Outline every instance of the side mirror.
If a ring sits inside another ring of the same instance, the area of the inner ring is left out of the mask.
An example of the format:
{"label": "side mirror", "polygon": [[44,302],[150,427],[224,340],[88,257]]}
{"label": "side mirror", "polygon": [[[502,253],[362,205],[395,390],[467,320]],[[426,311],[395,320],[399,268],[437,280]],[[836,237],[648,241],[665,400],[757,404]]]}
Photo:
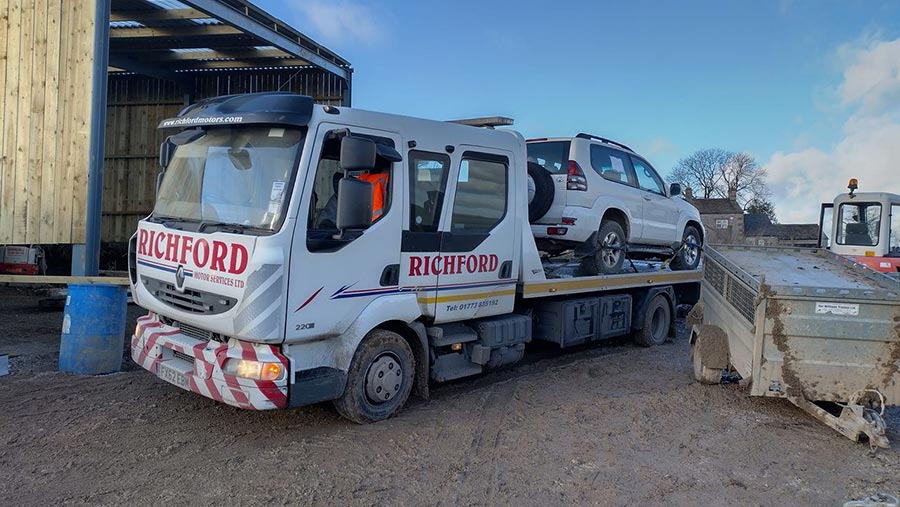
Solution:
{"label": "side mirror", "polygon": [[160,165],[163,171],[167,168],[171,161],[178,146],[187,144],[197,140],[205,136],[205,131],[198,129],[184,131],[167,137],[160,147]]}
{"label": "side mirror", "polygon": [[682,193],[682,189],[680,183],[672,183],[670,186],[670,196],[672,197],[683,194]]}
{"label": "side mirror", "polygon": [[173,157],[176,147],[175,143],[172,140],[171,136],[160,145],[160,153],[159,160],[160,166],[163,171],[167,168]]}
{"label": "side mirror", "polygon": [[[342,231],[349,229],[367,229],[372,223],[373,185],[368,182],[352,178],[342,178],[338,185],[338,192],[336,222],[336,228]],[[343,140],[346,142],[348,138]],[[374,143],[372,145],[374,151]]]}
{"label": "side mirror", "polygon": [[373,140],[352,136],[348,136],[343,138],[341,142],[340,163],[341,168],[345,171],[367,171],[371,170],[375,167],[376,151],[376,144]]}

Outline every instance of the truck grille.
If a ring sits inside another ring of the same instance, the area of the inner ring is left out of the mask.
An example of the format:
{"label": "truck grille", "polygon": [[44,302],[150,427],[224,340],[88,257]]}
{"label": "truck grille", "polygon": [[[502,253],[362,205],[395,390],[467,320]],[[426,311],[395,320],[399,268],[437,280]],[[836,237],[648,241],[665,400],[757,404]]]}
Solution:
{"label": "truck grille", "polygon": [[204,330],[192,325],[181,323],[177,323],[177,326],[183,334],[201,341],[208,342],[211,338],[212,332]]}
{"label": "truck grille", "polygon": [[175,357],[184,360],[190,363],[194,363],[194,358],[183,353],[177,351],[173,351],[174,358]]}
{"label": "truck grille", "polygon": [[219,334],[188,324],[164,317],[161,318],[162,322],[169,326],[174,327],[179,329],[181,333],[189,337],[205,342],[214,341],[224,343],[228,341]]}
{"label": "truck grille", "polygon": [[142,275],[142,282],[150,293],[160,301],[170,306],[186,312],[201,314],[219,314],[229,310],[235,306],[237,299],[208,292],[191,289],[186,289],[182,292],[177,290],[174,284]]}

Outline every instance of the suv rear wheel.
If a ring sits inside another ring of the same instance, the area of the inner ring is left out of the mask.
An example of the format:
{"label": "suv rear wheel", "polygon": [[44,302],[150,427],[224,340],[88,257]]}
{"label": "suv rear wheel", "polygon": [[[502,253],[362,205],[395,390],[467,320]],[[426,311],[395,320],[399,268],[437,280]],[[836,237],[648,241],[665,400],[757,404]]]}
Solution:
{"label": "suv rear wheel", "polygon": [[597,246],[595,253],[582,259],[582,268],[588,275],[611,274],[616,274],[620,272],[625,259],[626,236],[621,225],[613,220],[603,220],[595,239]]}

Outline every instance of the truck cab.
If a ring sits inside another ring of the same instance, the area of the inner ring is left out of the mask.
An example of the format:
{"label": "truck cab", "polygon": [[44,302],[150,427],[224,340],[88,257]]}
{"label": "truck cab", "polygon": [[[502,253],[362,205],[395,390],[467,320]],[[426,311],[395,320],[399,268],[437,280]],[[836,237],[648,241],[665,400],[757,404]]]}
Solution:
{"label": "truck cab", "polygon": [[832,203],[822,203],[820,217],[820,246],[828,248],[834,253],[846,257],[880,272],[889,273],[900,273],[900,221],[895,222],[891,219],[895,216],[900,217],[900,195],[883,192],[856,192],[858,181],[853,178],[848,186],[850,192],[838,195]]}
{"label": "truck cab", "polygon": [[341,415],[360,423],[382,420],[398,412],[412,391],[427,398],[430,381],[447,381],[520,361],[536,327],[542,338],[563,347],[640,331],[640,343],[650,346],[670,336],[676,302],[675,284],[697,283],[700,273],[661,271],[590,277],[552,274],[539,255],[528,221],[526,142],[520,133],[316,104],[310,98],[281,92],[216,97],[185,108],[178,117],[162,121],[160,129],[178,129],[161,145],[157,203],[131,240],[129,273],[135,302],[150,312],[139,320],[131,342],[132,357],[139,365],[179,387],[240,408],[260,410],[301,406],[332,399]]}

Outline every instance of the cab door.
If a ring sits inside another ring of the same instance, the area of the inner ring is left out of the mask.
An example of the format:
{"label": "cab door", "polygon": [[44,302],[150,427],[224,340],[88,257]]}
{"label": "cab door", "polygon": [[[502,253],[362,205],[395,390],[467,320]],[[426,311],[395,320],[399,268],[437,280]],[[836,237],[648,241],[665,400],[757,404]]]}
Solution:
{"label": "cab door", "polygon": [[454,150],[460,157],[453,162],[448,181],[449,190],[444,205],[445,212],[440,221],[440,260],[437,265],[437,288],[430,297],[435,302],[435,321],[455,321],[512,312],[515,295],[518,267],[515,252],[521,240],[521,227],[517,210],[525,208],[516,200],[525,198],[525,192],[516,192],[525,173],[511,170],[519,163],[512,152],[481,147],[461,145]]}
{"label": "cab door", "polygon": [[363,136],[393,147],[400,145],[400,136],[395,133],[367,128],[327,123],[321,123],[307,142],[314,143],[310,154],[308,169],[300,172],[303,179],[298,185],[302,193],[292,246],[288,295],[287,340],[313,336],[335,336],[345,332],[367,305],[379,296],[397,292],[397,277],[400,259],[399,248],[403,210],[403,162],[388,162],[378,157],[374,171],[388,173],[387,208],[382,216],[363,231],[346,231],[342,234],[336,229],[335,216],[338,181],[343,174],[339,163],[341,140],[348,127],[354,135]]}

